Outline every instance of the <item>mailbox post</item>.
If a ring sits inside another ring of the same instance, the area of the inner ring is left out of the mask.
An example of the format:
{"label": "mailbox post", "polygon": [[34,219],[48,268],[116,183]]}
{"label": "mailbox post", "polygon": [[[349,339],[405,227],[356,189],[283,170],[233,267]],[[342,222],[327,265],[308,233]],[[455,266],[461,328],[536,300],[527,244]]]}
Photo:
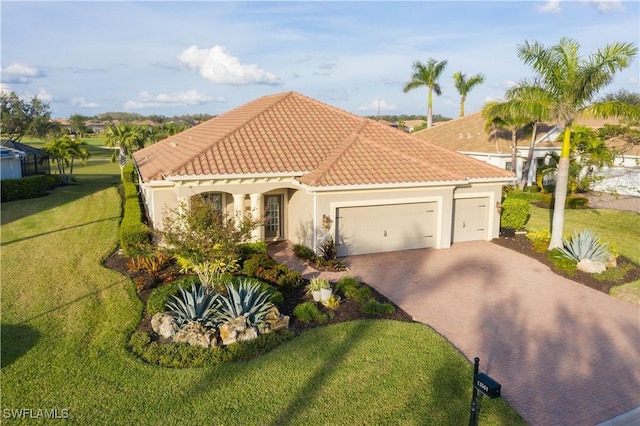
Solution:
{"label": "mailbox post", "polygon": [[479,373],[479,357],[474,357],[474,376],[470,414],[469,426],[476,426],[478,415],[480,408],[478,401],[478,391],[487,396],[491,399],[500,397],[501,389],[501,385],[486,374],[484,373]]}

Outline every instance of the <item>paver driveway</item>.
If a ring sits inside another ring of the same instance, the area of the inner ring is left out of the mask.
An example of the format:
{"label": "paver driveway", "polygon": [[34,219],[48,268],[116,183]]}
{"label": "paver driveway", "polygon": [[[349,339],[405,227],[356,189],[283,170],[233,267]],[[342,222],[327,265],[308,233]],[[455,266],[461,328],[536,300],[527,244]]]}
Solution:
{"label": "paver driveway", "polygon": [[640,406],[640,306],[616,299],[558,276],[542,264],[518,253],[488,242],[457,243],[449,249],[441,250],[429,249],[355,256],[345,258],[351,274],[374,287],[422,323],[428,324],[444,336],[471,360],[477,355],[480,359],[480,368],[502,384],[502,396],[532,425],[594,425]]}

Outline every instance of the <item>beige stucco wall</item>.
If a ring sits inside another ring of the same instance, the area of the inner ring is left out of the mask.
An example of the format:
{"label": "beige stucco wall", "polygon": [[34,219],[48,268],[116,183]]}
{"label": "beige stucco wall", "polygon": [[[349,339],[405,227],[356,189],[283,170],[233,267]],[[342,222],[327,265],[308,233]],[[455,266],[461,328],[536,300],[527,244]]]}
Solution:
{"label": "beige stucco wall", "polygon": [[[280,193],[284,195],[284,238],[315,249],[330,235],[336,236],[335,224],[336,210],[342,207],[427,202],[437,202],[437,226],[436,248],[448,248],[451,244],[453,221],[453,198],[488,197],[490,205],[488,240],[499,236],[500,217],[497,209],[493,207],[500,201],[502,185],[498,183],[476,184],[459,187],[452,185],[429,188],[410,187],[393,189],[353,189],[349,190],[311,193],[290,181],[265,182],[245,181],[230,182],[226,181],[195,181],[175,184],[170,182],[141,185],[146,206],[153,221],[154,229],[162,230],[163,215],[170,209],[178,209],[180,201],[187,201],[193,195],[208,192],[220,192],[224,194],[224,202],[227,212],[233,212],[233,194],[245,194],[245,211],[250,201],[250,194]],[[323,214],[331,219],[331,227],[327,231],[322,225]]]}

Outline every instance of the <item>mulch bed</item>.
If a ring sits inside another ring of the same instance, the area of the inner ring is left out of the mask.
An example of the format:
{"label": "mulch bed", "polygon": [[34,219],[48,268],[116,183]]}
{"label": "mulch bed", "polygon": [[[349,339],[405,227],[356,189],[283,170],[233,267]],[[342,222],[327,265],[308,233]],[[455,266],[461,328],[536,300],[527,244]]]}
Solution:
{"label": "mulch bed", "polygon": [[570,275],[566,272],[555,268],[553,263],[548,257],[546,252],[536,252],[529,241],[524,234],[512,234],[508,233],[492,241],[494,243],[523,254],[540,262],[546,265],[555,273],[571,280],[607,294],[609,294],[610,289],[615,286],[640,279],[640,266],[623,256],[619,256],[617,259],[618,266],[631,265],[632,269],[620,280],[616,281],[601,281],[594,278],[592,274],[576,271],[574,275]]}
{"label": "mulch bed", "polygon": [[[318,303],[321,312],[326,313],[332,312],[334,318],[323,324],[306,324],[296,319],[292,312],[298,304],[313,300],[306,293],[304,286],[290,292],[283,292],[284,302],[279,308],[281,313],[290,317],[290,330],[297,334],[315,327],[360,319],[387,319],[410,322],[414,321],[410,315],[395,305],[395,312],[391,314],[371,315],[361,311],[361,305],[354,300],[343,298],[338,308],[330,310]],[[166,268],[155,278],[144,272],[134,273],[128,270],[127,263],[129,258],[123,255],[120,251],[116,251],[103,261],[105,267],[119,272],[128,277],[136,284],[138,297],[145,304],[152,290],[182,277],[177,266],[173,264]],[[136,331],[152,331],[150,323],[151,317],[145,313]],[[393,303],[373,288],[364,283],[360,283],[364,286],[369,287],[372,297],[382,303]]]}

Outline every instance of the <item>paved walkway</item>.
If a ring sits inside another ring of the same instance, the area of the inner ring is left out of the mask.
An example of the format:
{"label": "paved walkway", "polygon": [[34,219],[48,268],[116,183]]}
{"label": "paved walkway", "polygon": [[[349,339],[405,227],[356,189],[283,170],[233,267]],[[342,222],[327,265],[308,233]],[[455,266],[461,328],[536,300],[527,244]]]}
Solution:
{"label": "paved walkway", "polygon": [[[502,395],[531,425],[595,425],[640,407],[640,306],[616,299],[558,276],[542,264],[515,252],[489,242],[457,243],[449,249],[440,250],[428,249],[345,257],[350,274],[374,287],[419,321],[430,326],[443,335],[470,360],[478,355],[481,369],[502,384]],[[302,264],[292,255],[290,242],[269,247],[270,255],[298,270],[308,277],[319,273]],[[335,280],[341,275],[323,273],[325,277]],[[630,424],[640,424],[640,419],[633,415]]]}

